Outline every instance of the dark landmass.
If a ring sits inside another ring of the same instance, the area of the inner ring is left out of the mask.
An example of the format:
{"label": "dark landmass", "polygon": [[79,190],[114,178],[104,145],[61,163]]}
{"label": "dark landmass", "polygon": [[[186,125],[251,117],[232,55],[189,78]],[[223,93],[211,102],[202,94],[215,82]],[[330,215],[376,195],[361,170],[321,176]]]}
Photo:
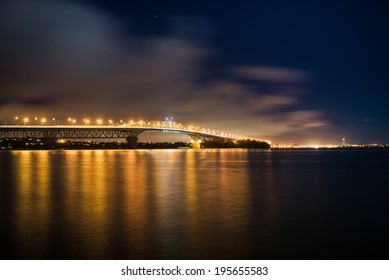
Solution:
{"label": "dark landmass", "polygon": [[[34,139],[31,138],[27,139],[0,139],[0,149],[5,150],[36,150],[59,149],[80,149],[78,150],[87,149],[168,149],[191,148],[193,144],[185,142],[142,142],[130,143],[123,141],[118,141],[114,142],[110,141],[105,142],[103,141],[71,141],[47,139]],[[250,140],[240,140],[235,143],[232,141],[205,141],[201,143],[201,148],[264,148],[268,149],[271,146],[266,142],[262,142]]]}
{"label": "dark landmass", "polygon": [[[79,150],[86,149],[179,149],[192,148],[192,143],[182,142],[140,142],[130,143],[126,141],[100,141],[88,140],[80,141],[66,140],[40,139],[30,139],[0,139],[0,150],[37,150],[60,149],[75,149]],[[346,146],[326,147],[271,147],[267,142],[263,142],[252,140],[241,140],[234,142],[230,140],[226,141],[217,140],[219,141],[205,141],[201,142],[201,148],[257,148],[279,150],[350,150],[373,149],[389,149],[389,144],[377,144],[355,145]]]}
{"label": "dark landmass", "polygon": [[270,148],[270,144],[266,142],[251,140],[238,140],[236,143],[231,140],[227,140],[229,141],[206,141],[201,143],[201,147],[204,148],[266,148],[266,149]]}

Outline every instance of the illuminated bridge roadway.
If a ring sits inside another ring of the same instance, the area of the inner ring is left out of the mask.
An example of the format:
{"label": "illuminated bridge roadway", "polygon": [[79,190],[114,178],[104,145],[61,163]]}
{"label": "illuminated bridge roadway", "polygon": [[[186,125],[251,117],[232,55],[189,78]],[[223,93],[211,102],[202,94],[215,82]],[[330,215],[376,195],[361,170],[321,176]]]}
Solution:
{"label": "illuminated bridge roadway", "polygon": [[58,139],[93,139],[124,138],[128,141],[129,145],[134,145],[138,139],[138,135],[144,132],[158,132],[167,133],[165,132],[184,134],[190,136],[193,143],[193,148],[200,148],[201,141],[212,141],[216,140],[223,141],[231,140],[235,141],[240,140],[249,140],[266,141],[264,140],[246,137],[239,135],[212,130],[189,125],[185,125],[174,122],[158,122],[160,121],[146,122],[142,121],[128,124],[110,125],[0,125],[0,139],[14,139],[27,138],[46,139],[54,141]]}

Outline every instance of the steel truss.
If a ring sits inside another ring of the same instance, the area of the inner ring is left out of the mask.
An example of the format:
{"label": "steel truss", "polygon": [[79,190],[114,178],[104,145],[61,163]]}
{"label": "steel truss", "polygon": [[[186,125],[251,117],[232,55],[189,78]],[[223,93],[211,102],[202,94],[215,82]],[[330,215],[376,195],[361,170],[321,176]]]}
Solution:
{"label": "steel truss", "polygon": [[47,138],[52,139],[87,139],[110,138],[133,138],[137,136],[145,130],[143,129],[110,129],[106,128],[102,129],[72,128],[30,128],[22,129],[10,128],[0,128],[0,138],[16,139],[19,138],[32,138],[43,139]]}
{"label": "steel truss", "polygon": [[133,139],[143,132],[147,131],[160,132],[171,132],[188,135],[193,139],[196,139],[204,141],[215,141],[213,140],[225,141],[230,139],[218,136],[212,136],[207,134],[203,134],[199,132],[194,132],[182,130],[166,129],[135,128],[111,128],[107,127],[101,128],[66,127],[22,127],[0,126],[0,139],[19,139],[24,138],[47,139],[83,139],[120,138]]}

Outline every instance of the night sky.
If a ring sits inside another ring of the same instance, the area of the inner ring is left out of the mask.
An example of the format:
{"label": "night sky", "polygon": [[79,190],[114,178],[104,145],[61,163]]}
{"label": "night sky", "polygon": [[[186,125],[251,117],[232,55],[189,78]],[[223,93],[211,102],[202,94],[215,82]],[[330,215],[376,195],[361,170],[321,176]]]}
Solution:
{"label": "night sky", "polygon": [[11,122],[17,116],[57,118],[65,123],[67,118],[97,118],[161,120],[170,115],[178,122],[268,139],[275,143],[324,144],[340,144],[343,136],[351,143],[389,143],[388,83],[389,71],[389,18],[384,1],[142,1],[117,1],[3,0],[0,4],[0,119],[2,124]]}

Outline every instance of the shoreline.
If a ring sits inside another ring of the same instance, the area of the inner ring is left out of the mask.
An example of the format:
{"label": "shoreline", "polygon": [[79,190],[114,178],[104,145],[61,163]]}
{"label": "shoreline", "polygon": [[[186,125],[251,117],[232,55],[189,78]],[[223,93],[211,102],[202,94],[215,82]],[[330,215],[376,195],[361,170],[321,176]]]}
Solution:
{"label": "shoreline", "polygon": [[[46,150],[108,150],[190,150],[194,148],[190,147],[137,147],[133,148],[129,147],[103,147],[64,147],[48,148],[44,147],[26,148],[10,148],[0,147],[0,151],[25,151]],[[379,147],[340,147],[328,148],[324,147],[316,148],[308,148],[310,147],[302,148],[263,148],[229,147],[201,147],[200,150],[219,149],[223,149],[256,150],[263,150],[286,151],[345,151],[368,150],[389,150],[389,146],[381,146]]]}

